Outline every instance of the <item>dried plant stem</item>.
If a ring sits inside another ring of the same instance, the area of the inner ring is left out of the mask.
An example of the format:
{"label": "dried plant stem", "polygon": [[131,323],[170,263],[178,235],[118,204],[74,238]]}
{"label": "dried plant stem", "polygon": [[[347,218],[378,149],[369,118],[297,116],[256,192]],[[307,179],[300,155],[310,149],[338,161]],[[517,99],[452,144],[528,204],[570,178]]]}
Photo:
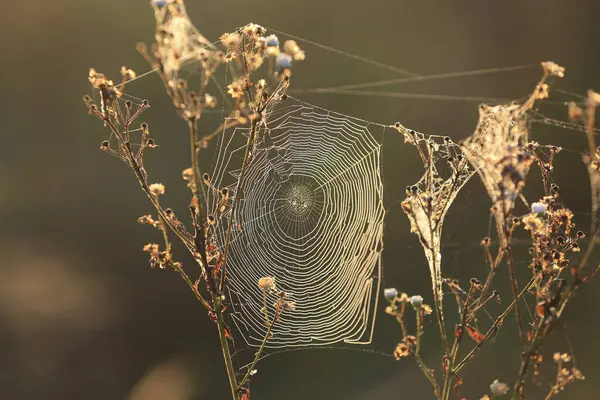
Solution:
{"label": "dried plant stem", "polygon": [[[420,344],[422,332],[422,313],[420,309],[415,310],[416,316],[416,344],[415,349],[412,353],[418,366],[421,370],[425,376],[430,382],[434,389],[434,395],[439,399],[441,394],[440,389],[436,380],[430,369],[426,366],[422,359],[420,355]],[[401,325],[403,327],[404,335],[406,337],[406,329],[403,321]]]}
{"label": "dried plant stem", "polygon": [[[130,147],[119,130],[110,119],[108,116],[103,114],[97,110],[93,110],[94,115],[98,116],[106,125],[117,138],[119,142],[119,146],[123,149],[127,162],[132,169],[143,191],[149,199],[156,210],[161,220],[166,222],[169,227],[188,249],[193,249],[193,240],[180,230],[170,221],[165,212],[157,201],[155,196],[150,190],[144,174]],[[124,125],[125,125],[124,133],[126,137],[129,135],[129,124],[131,120],[127,120]]]}
{"label": "dried plant stem", "polygon": [[420,346],[422,331],[422,313],[420,308],[416,310],[415,309],[416,319],[416,349],[415,351],[418,356],[420,353]]}
{"label": "dried plant stem", "polygon": [[473,348],[469,352],[452,370],[452,373],[456,373],[460,371],[464,366],[475,354],[479,349],[492,335],[500,325],[503,321],[505,317],[509,314],[516,305],[516,304],[521,298],[530,288],[534,286],[538,278],[534,276],[528,283],[520,292],[517,297],[501,315],[497,317],[493,324],[487,331],[484,335],[483,339]]}
{"label": "dried plant stem", "polygon": [[[448,360],[444,382],[443,393],[442,399],[446,400],[449,398],[451,381],[455,374],[452,370],[456,361],[462,337],[462,333],[458,334],[455,334],[453,343]],[[469,315],[469,308],[473,299],[474,284],[471,283],[462,307],[460,325],[461,329],[463,329],[467,323],[467,319]]]}
{"label": "dried plant stem", "polygon": [[477,308],[472,312],[474,313],[480,309],[487,301],[486,296],[496,272],[498,266],[502,260],[504,256],[504,251],[500,250],[493,261],[489,248],[485,248],[485,253],[486,259],[490,267],[490,270],[487,277],[481,292],[478,303]]}
{"label": "dried plant stem", "polygon": [[[223,298],[221,292],[217,290],[212,276],[212,272],[208,267],[206,260],[206,253],[200,249],[195,249],[200,252],[205,266],[206,278],[212,290],[212,294],[213,306],[225,365],[233,400],[238,400],[239,396],[238,385],[236,379],[236,375],[229,346],[223,312],[222,302]],[[200,171],[196,148],[197,136],[197,119],[188,120],[191,151],[191,160],[195,189],[194,194],[198,200],[197,204],[198,212],[202,219],[203,224],[207,217],[203,215],[201,207],[202,202],[199,196],[201,188]],[[204,241],[204,230],[201,223],[195,234],[202,234],[200,240]]]}
{"label": "dried plant stem", "polygon": [[[240,124],[239,120],[235,120],[229,123],[224,123],[222,124],[210,134],[203,137],[197,142],[197,146],[204,146],[222,132],[228,129],[236,126]],[[227,117],[226,116],[225,121],[232,119],[236,113],[232,113]]]}
{"label": "dried plant stem", "polygon": [[238,384],[237,388],[239,391],[248,380],[252,373],[264,350],[266,344],[271,334],[274,322],[270,323],[266,334],[258,350],[255,354],[255,356],[252,362],[243,378],[242,378]]}
{"label": "dried plant stem", "polygon": [[[530,361],[533,354],[538,350],[546,336],[546,333],[539,335],[539,329],[537,331],[536,337],[534,337],[529,346],[527,351],[523,353],[521,364],[519,371],[518,377],[513,388],[513,391],[511,396],[511,400],[516,400],[517,398],[524,399],[524,383],[527,373]],[[538,327],[540,329],[544,320],[541,318]],[[548,327],[544,331],[548,332]]]}
{"label": "dried plant stem", "polygon": [[[193,283],[189,277],[183,269],[180,263],[176,263],[171,260],[170,264],[172,268],[176,270],[180,274],[181,278],[185,281],[195,295],[197,299],[207,310],[212,311],[212,308],[208,302],[199,292],[197,286]],[[171,244],[169,240],[168,233],[166,222],[159,216],[160,224],[160,228],[162,232],[165,244],[165,247],[170,254],[171,248]],[[157,202],[160,200],[155,196]]]}
{"label": "dried plant stem", "polygon": [[[197,132],[197,121],[194,119],[190,119],[188,122],[190,141],[190,149],[193,178],[193,181],[195,186],[194,195],[196,195],[198,200],[199,215],[203,218],[207,216],[203,216],[201,210],[202,199],[198,198],[199,193],[201,189],[201,184],[199,164],[197,154],[197,146],[196,142]],[[204,223],[205,219],[201,222]]]}
{"label": "dried plant stem", "polygon": [[[514,300],[515,300],[515,315],[517,322],[519,337],[521,341],[522,349],[526,343],[519,301],[518,292],[519,294],[518,284],[511,247],[512,237],[512,231],[508,225],[512,215],[513,210],[512,207],[507,210],[506,204],[506,200],[503,195],[501,202],[502,206],[502,223],[498,222],[499,227],[501,230],[501,243],[503,247],[503,251],[505,254],[509,272],[509,277]],[[497,213],[496,215],[497,219],[499,216]]]}
{"label": "dried plant stem", "polygon": [[[438,288],[434,288],[434,305],[436,310],[436,314],[440,331],[442,342],[444,347],[445,355],[449,355],[449,349],[448,338],[445,326],[443,310],[442,305],[443,300],[440,295]],[[437,261],[437,256],[436,252],[432,250],[431,252],[433,257],[434,269],[435,271],[435,265]]]}
{"label": "dried plant stem", "polygon": [[196,297],[206,309],[210,311],[214,311],[210,304],[208,302],[200,293],[197,286],[192,281],[179,264],[174,265],[175,270],[179,273],[181,277],[186,283],[190,288]]}
{"label": "dried plant stem", "polygon": [[220,342],[222,350],[232,396],[232,400],[238,400],[240,399],[236,377],[236,373],[233,364],[227,336],[224,318],[223,316],[222,299],[221,295],[213,294],[213,304],[214,306]]}
{"label": "dried plant stem", "polygon": [[281,309],[278,302],[277,304],[275,314],[272,321],[270,321],[266,309],[267,305],[266,292],[265,290],[264,306],[265,312],[265,321],[268,325],[268,328],[259,348],[255,354],[255,356],[252,362],[248,368],[246,373],[243,378],[239,381],[237,389],[240,390],[250,377],[265,348],[267,342],[271,336],[271,334],[274,324],[277,322]]}
{"label": "dried plant stem", "polygon": [[429,381],[432,384],[436,398],[441,399],[441,393],[440,388],[434,376],[431,371],[424,363],[420,355],[414,352],[413,351],[413,356],[414,356],[417,364],[425,376]]}

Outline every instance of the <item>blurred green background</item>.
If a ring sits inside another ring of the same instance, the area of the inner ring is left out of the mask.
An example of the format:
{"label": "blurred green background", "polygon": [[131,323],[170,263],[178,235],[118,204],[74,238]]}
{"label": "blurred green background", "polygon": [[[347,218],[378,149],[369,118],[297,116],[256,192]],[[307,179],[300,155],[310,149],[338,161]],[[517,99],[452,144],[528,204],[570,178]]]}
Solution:
{"label": "blurred green background", "polygon": [[[0,49],[0,124],[0,399],[227,399],[228,390],[215,328],[175,273],[149,270],[142,245],[157,239],[157,233],[136,223],[136,217],[152,211],[127,167],[98,149],[105,135],[100,123],[88,116],[80,97],[91,91],[86,77],[89,66],[116,77],[123,63],[141,73],[149,68],[134,50],[136,41],[151,42],[155,23],[147,0],[28,0],[3,2]],[[568,68],[566,78],[559,83],[561,89],[584,94],[588,88],[600,89],[597,15],[598,0],[464,1],[353,0],[341,1],[208,0],[187,2],[190,16],[209,40],[251,21],[423,75],[527,64],[533,67],[508,73],[417,83],[385,89],[399,92],[517,99],[530,92],[540,74],[539,61],[552,60]],[[433,399],[428,383],[409,359],[397,363],[392,357],[360,351],[312,350],[273,355],[260,363],[252,387],[253,399]],[[408,233],[408,221],[399,208],[404,188],[420,177],[415,151],[389,132],[384,147],[384,174],[388,212],[383,286],[394,286],[431,301],[428,269],[416,238]],[[402,122],[405,126],[458,139],[469,136],[477,121],[476,102],[297,94],[303,100],[347,114],[382,123]],[[156,75],[131,83],[130,93],[150,100],[153,107],[145,116],[161,146],[148,165],[152,180],[166,183],[168,191],[165,201],[183,216],[189,196],[179,174],[187,165],[186,128],[174,114]],[[445,226],[444,273],[467,282],[471,276],[484,277],[485,268],[477,242],[487,234],[489,199],[475,179],[460,194]],[[553,350],[568,351],[566,334],[572,342],[579,367],[589,379],[569,387],[562,399],[596,399],[600,390],[598,292],[600,281],[582,289],[565,317],[568,328],[556,333],[546,348],[548,360]],[[560,153],[555,176],[567,204],[580,215],[576,222],[584,229],[588,227],[589,195],[587,175],[580,159],[586,142],[582,133],[534,124],[533,139],[545,143],[556,143],[574,151]],[[299,42],[308,56],[294,73],[292,85],[297,89],[392,78],[400,75]],[[519,360],[512,320],[504,325],[495,346],[486,346],[463,373],[465,397],[478,400],[495,378],[513,383]],[[400,334],[397,325],[381,312],[373,344],[365,349],[391,354]],[[425,357],[430,366],[439,370],[440,354],[433,317],[426,323]],[[529,189],[533,199],[541,186],[532,172]],[[566,108],[556,106],[547,112],[565,121]],[[520,273],[527,275],[526,262]]]}

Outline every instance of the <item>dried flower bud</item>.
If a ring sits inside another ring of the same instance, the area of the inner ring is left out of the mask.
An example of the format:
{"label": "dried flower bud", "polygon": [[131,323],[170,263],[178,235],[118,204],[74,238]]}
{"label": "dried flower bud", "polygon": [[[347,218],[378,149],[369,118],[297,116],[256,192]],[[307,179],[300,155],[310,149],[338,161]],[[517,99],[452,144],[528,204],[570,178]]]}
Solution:
{"label": "dried flower bud", "polygon": [[499,382],[497,378],[491,385],[490,383],[490,390],[493,396],[502,396],[507,394],[509,390],[509,386],[505,383],[501,382]]}
{"label": "dried flower bud", "polygon": [[418,295],[415,295],[410,298],[410,302],[414,309],[416,310],[420,309],[423,304],[423,300],[422,296]]}
{"label": "dried flower bud", "polygon": [[548,207],[546,203],[540,202],[535,202],[531,204],[531,209],[532,213],[538,214],[542,214],[546,212]]}
{"label": "dried flower bud", "polygon": [[588,101],[594,105],[595,106],[599,105],[600,103],[600,94],[592,90],[589,90],[588,93]]}
{"label": "dried flower bud", "polygon": [[292,56],[289,55],[285,53],[282,53],[277,56],[276,61],[276,65],[281,69],[288,69],[292,68]]}
{"label": "dried flower bud", "polygon": [[397,289],[393,288],[387,288],[385,289],[384,290],[384,296],[386,299],[387,300],[391,302],[395,300],[398,294],[398,293]]}
{"label": "dried flower bud", "polygon": [[280,309],[283,311],[291,311],[295,310],[296,306],[296,302],[292,301],[289,301],[284,298],[285,299],[280,299],[279,304]]}
{"label": "dried flower bud", "polygon": [[548,62],[542,62],[541,64],[543,69],[546,74],[553,76],[560,77],[560,78],[564,77],[565,69],[566,68],[562,67],[555,63],[551,61],[546,61]]}
{"label": "dried flower bud", "polygon": [[128,81],[136,78],[136,73],[131,69],[126,68],[128,67],[122,66],[121,71],[120,71],[124,81]]}
{"label": "dried flower bud", "polygon": [[581,119],[583,116],[583,110],[574,102],[569,102],[568,105],[568,113],[569,119],[573,121],[576,120]]}
{"label": "dried flower bud", "polygon": [[274,291],[276,290],[275,279],[274,277],[261,277],[258,281],[258,287],[263,290]]}
{"label": "dried flower bud", "polygon": [[163,184],[159,183],[153,183],[155,184],[151,184],[149,187],[150,192],[155,196],[159,196],[164,194],[165,192],[165,187]]}
{"label": "dried flower bud", "polygon": [[394,356],[396,360],[400,360],[401,358],[406,357],[410,354],[409,352],[409,348],[404,342],[400,342],[396,347],[393,353]]}
{"label": "dried flower bud", "polygon": [[275,35],[270,35],[265,38],[265,42],[268,47],[274,47],[279,46],[279,40],[277,36]]}
{"label": "dried flower bud", "polygon": [[208,108],[214,108],[216,105],[216,99],[215,97],[208,94],[205,94],[205,106]]}
{"label": "dried flower bud", "polygon": [[151,5],[159,9],[165,7],[168,3],[169,5],[170,0],[152,0]]}
{"label": "dried flower bud", "polygon": [[535,95],[536,99],[541,100],[547,99],[549,96],[549,88],[548,84],[543,83],[545,84],[540,84],[537,86]]}

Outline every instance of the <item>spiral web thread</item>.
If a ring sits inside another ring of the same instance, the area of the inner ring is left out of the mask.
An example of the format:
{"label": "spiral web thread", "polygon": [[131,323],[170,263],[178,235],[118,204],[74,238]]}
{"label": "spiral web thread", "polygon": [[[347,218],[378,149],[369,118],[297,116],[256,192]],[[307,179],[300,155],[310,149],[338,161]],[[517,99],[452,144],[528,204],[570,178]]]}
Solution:
{"label": "spiral web thread", "polygon": [[[373,331],[380,281],[384,210],[382,194],[383,186],[380,170],[381,142],[385,128],[343,115],[333,113],[290,98],[276,108],[259,129],[251,160],[246,168],[242,181],[238,184],[247,138],[247,129],[237,128],[222,134],[211,182],[215,188],[226,188],[234,196],[239,196],[236,208],[218,214],[213,233],[218,245],[224,246],[227,227],[231,221],[234,225],[227,268],[228,278],[227,286],[232,320],[249,346],[259,346],[267,332],[263,311],[264,293],[257,285],[259,277],[275,276],[278,290],[284,290],[296,304],[295,310],[285,313],[274,325],[266,347],[279,348],[318,346],[342,342],[354,344],[370,343]],[[209,197],[209,206],[216,210],[223,201],[216,189]],[[266,308],[272,321],[277,293],[269,293]]]}

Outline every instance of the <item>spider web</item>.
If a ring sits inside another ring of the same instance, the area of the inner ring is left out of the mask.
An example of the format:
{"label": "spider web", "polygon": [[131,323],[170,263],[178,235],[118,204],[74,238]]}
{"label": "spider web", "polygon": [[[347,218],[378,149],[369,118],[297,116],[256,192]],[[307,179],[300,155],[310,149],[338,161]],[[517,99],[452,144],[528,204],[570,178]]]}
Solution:
{"label": "spider web", "polygon": [[[247,344],[253,346],[260,345],[267,332],[263,307],[265,303],[263,290],[256,285],[260,277],[275,276],[278,289],[285,291],[296,304],[295,310],[286,314],[275,323],[266,346],[272,348],[329,345],[340,342],[359,344],[371,342],[374,325],[380,281],[384,210],[383,201],[383,185],[380,172],[381,141],[385,127],[324,110],[299,101],[290,97],[276,109],[259,129],[251,160],[241,180],[240,175],[248,129],[238,128],[223,133],[210,183],[216,188],[227,188],[230,195],[238,197],[236,208],[220,213],[212,233],[220,247],[225,246],[227,226],[234,224],[227,264],[229,298],[233,321]],[[209,209],[217,209],[221,201],[220,191],[214,190],[209,196]],[[269,293],[266,303],[271,320],[274,312],[271,306],[277,299],[277,293]]]}
{"label": "spider web", "polygon": [[[383,186],[379,169],[384,126],[329,111],[290,98],[276,108],[261,127],[244,179],[240,181],[240,170],[247,140],[247,130],[238,128],[225,131],[221,136],[210,182],[217,190],[209,191],[208,205],[218,219],[212,233],[221,246],[225,243],[226,231],[230,223],[234,225],[230,257],[228,261],[227,298],[235,326],[249,346],[260,345],[266,333],[263,292],[256,284],[261,276],[275,276],[278,288],[287,292],[296,303],[296,310],[286,314],[275,326],[266,347],[285,349],[340,343],[369,343],[372,338],[380,279],[384,211],[382,198]],[[212,47],[191,24],[183,11],[174,16],[183,18],[172,26],[182,36],[170,38],[178,54],[162,54],[166,60],[176,59],[178,55],[193,63],[203,50]],[[489,99],[478,97],[369,92],[356,90],[390,84],[390,80],[311,90],[315,93],[397,97],[412,97],[435,100],[484,101]],[[392,80],[395,84],[510,71],[529,67],[521,66],[421,76],[387,66],[390,70],[412,76]],[[240,200],[235,210],[218,211],[222,203],[220,191],[225,188]],[[380,67],[380,63],[299,38],[293,38]],[[440,199],[448,195],[447,179],[437,176],[433,190]],[[441,274],[439,263],[429,260],[435,294]],[[446,154],[444,148],[434,156],[434,165],[459,151],[453,143]],[[444,217],[463,182],[440,210],[439,235]],[[427,190],[428,183],[425,175],[416,185],[421,193]],[[271,317],[276,295],[270,294],[267,303]],[[416,146],[429,143],[429,137],[421,135]],[[157,20],[164,22],[168,15],[157,13]],[[556,122],[543,117],[537,121],[547,124]],[[172,69],[172,73],[188,72]]]}

